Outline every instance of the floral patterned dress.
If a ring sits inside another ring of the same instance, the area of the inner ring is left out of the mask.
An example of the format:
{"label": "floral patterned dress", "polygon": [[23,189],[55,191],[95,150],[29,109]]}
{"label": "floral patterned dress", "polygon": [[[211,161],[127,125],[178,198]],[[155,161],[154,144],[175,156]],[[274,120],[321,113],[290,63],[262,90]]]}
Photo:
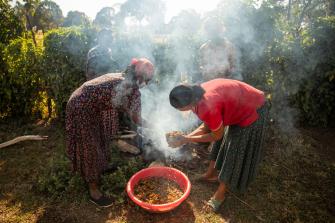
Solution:
{"label": "floral patterned dress", "polygon": [[[119,113],[136,114],[140,116],[141,108],[141,95],[139,89],[136,85],[125,84],[123,76],[112,74],[107,74],[86,82],[83,85],[73,92],[67,104],[66,111],[66,151],[68,156],[72,163],[73,170],[80,173],[86,182],[97,182],[101,173],[108,168],[109,155],[108,146],[112,136],[116,134],[120,128],[119,123]],[[111,123],[107,129],[104,125],[104,117],[106,117],[102,111],[108,111],[110,119],[108,123]]]}

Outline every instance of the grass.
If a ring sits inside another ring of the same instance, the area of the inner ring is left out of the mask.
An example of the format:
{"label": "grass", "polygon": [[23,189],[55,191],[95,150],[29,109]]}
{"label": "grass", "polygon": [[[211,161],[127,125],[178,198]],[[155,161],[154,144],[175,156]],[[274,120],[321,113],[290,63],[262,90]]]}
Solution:
{"label": "grass", "polygon": [[[136,222],[252,222],[335,222],[335,186],[335,160],[331,155],[322,152],[333,145],[335,133],[330,135],[325,142],[306,135],[302,130],[294,134],[284,133],[275,128],[271,128],[266,139],[264,160],[261,164],[258,176],[245,194],[236,194],[228,193],[224,204],[219,213],[211,213],[204,210],[203,205],[215,191],[217,184],[203,184],[194,182],[195,174],[200,173],[206,169],[205,155],[205,147],[193,148],[198,150],[198,156],[186,163],[178,163],[172,164],[181,169],[188,175],[193,183],[190,197],[177,209],[171,212],[159,215],[148,213],[133,204],[126,196],[123,189],[125,181],[117,180],[119,186],[112,182],[116,179],[123,179],[133,172],[135,163],[127,166],[127,161],[113,160],[120,163],[121,168],[112,175],[105,176],[105,189],[117,199],[113,208],[101,209],[89,203],[87,199],[87,194],[80,178],[70,178],[78,180],[71,183],[73,187],[69,189],[60,188],[56,194],[53,186],[50,192],[41,190],[41,179],[50,180],[53,176],[49,170],[65,157],[63,157],[65,147],[64,142],[64,133],[61,125],[53,125],[46,127],[30,124],[25,125],[2,123],[0,127],[0,142],[5,141],[24,134],[34,134],[49,135],[49,140],[42,142],[25,142],[0,150],[0,222]],[[66,169],[54,171],[64,173]],[[47,181],[46,185],[54,185]]]}

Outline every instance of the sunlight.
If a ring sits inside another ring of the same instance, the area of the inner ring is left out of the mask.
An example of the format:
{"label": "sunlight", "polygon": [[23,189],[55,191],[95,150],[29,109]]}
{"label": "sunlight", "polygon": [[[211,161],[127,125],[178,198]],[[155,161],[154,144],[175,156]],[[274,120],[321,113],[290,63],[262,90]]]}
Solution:
{"label": "sunlight", "polygon": [[[54,0],[60,6],[63,11],[65,17],[69,11],[73,10],[77,10],[85,13],[93,20],[98,12],[104,7],[112,7],[120,3],[124,3],[126,0],[102,0],[90,1],[70,0],[72,1],[64,0]],[[166,7],[166,13],[165,22],[168,23],[172,17],[176,15],[181,11],[187,9],[193,9],[199,13],[202,14],[207,11],[215,9],[220,0],[195,1],[191,0],[182,0],[184,1],[176,0],[164,0]]]}
{"label": "sunlight", "polygon": [[182,1],[178,0],[165,0],[167,12],[166,10],[166,17],[165,22],[169,22],[172,17],[176,15],[181,11],[187,9],[193,9],[199,13],[202,14],[207,11],[209,11],[215,9],[220,0],[195,1],[191,0],[186,0]]}

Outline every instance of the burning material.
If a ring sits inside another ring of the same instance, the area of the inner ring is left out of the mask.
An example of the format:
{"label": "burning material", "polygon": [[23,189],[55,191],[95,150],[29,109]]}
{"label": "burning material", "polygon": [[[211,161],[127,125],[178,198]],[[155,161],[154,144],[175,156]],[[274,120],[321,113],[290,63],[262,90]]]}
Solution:
{"label": "burning material", "polygon": [[183,191],[182,191],[177,183],[171,180],[160,177],[151,177],[149,178],[143,179],[139,181],[139,182],[135,187],[135,196],[142,201],[147,203],[154,204],[164,204],[168,203],[173,202],[182,197],[183,193]]}

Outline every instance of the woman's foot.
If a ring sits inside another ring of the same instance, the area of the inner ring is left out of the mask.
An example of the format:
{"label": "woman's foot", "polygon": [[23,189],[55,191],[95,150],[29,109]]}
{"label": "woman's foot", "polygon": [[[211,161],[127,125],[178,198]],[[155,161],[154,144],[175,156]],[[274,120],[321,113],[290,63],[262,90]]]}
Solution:
{"label": "woman's foot", "polygon": [[97,199],[96,199],[91,196],[90,197],[90,201],[95,204],[99,206],[100,207],[106,207],[104,208],[112,206],[113,202],[111,198],[110,200],[110,198],[105,196],[106,195],[102,195]]}
{"label": "woman's foot", "polygon": [[220,184],[217,190],[213,196],[206,204],[205,209],[209,211],[210,210],[215,211],[213,212],[218,212],[221,206],[225,199],[225,197],[226,187],[224,183],[220,182]]}
{"label": "woman's foot", "polygon": [[99,189],[98,188],[97,183],[89,183],[89,189],[90,201],[92,202],[100,207],[108,207],[112,205],[113,203],[113,201],[109,198],[101,193]]}
{"label": "woman's foot", "polygon": [[218,182],[218,178],[216,174],[215,173],[211,174],[205,173],[204,174],[198,175],[196,178],[197,181],[206,182],[214,183]]}
{"label": "woman's foot", "polygon": [[198,182],[199,181],[208,182],[218,182],[218,177],[217,170],[215,168],[215,161],[211,160],[209,164],[209,166],[206,172],[206,173],[203,174],[197,177]]}
{"label": "woman's foot", "polygon": [[223,204],[224,200],[216,200],[213,196],[206,204],[204,208],[205,208],[206,211],[212,211],[217,212],[219,211],[222,204]]}

